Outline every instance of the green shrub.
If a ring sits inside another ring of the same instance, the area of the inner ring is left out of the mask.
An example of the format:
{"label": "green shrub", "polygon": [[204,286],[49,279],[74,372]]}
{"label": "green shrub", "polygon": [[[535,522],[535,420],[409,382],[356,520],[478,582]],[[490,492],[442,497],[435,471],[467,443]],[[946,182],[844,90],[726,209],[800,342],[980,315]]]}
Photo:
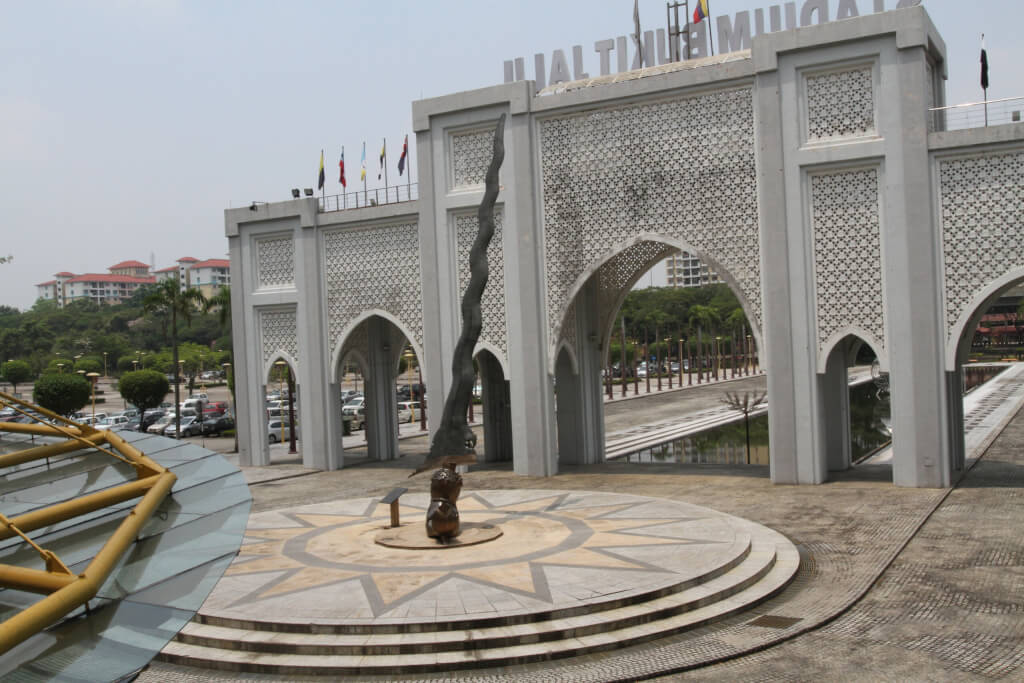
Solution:
{"label": "green shrub", "polygon": [[82,408],[89,403],[91,392],[91,383],[85,378],[76,374],[46,374],[37,380],[34,387],[33,398],[34,402],[41,406],[64,416],[69,416]]}

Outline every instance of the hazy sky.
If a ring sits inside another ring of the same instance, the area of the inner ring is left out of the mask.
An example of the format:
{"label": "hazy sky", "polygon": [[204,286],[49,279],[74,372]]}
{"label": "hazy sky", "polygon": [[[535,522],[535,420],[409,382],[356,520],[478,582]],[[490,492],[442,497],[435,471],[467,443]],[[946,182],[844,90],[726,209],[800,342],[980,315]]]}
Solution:
{"label": "hazy sky", "polygon": [[[55,271],[103,272],[116,262],[133,258],[165,268],[181,257],[224,258],[227,250],[222,217],[224,208],[287,199],[291,187],[315,187],[321,147],[326,150],[327,194],[338,193],[337,160],[344,144],[350,190],[357,184],[362,141],[367,141],[370,188],[376,187],[376,158],[383,137],[388,139],[391,184],[403,136],[411,133],[411,101],[501,83],[504,59],[524,56],[532,79],[532,54],[543,51],[550,66],[552,51],[583,44],[587,71],[599,73],[593,42],[631,32],[633,3],[629,0],[519,0],[499,3],[486,0],[281,2],[193,0],[5,1],[0,8],[0,255],[13,254],[14,262],[0,267],[0,304],[28,308],[36,298],[35,284],[51,279]],[[1024,95],[1024,46],[1019,36],[1024,16],[1021,2],[1010,0],[923,0],[947,45],[950,75],[946,95],[950,104],[981,99],[978,64],[980,33],[987,33],[992,99]],[[639,0],[644,30],[665,27],[664,0]],[[774,0],[712,0],[712,15],[777,4]],[[862,14],[872,10],[872,0],[857,0]]]}

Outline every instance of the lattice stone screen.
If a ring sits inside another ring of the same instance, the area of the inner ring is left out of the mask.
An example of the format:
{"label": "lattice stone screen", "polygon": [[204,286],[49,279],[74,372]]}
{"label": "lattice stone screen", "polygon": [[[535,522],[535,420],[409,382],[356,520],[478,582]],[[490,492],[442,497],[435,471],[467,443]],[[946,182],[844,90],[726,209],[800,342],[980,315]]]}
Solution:
{"label": "lattice stone screen", "polygon": [[819,74],[810,74],[805,77],[807,116],[807,139],[813,142],[845,137],[859,137],[875,134],[875,103],[873,81],[873,70],[871,64]]}
{"label": "lattice stone screen", "polygon": [[1024,271],[1024,175],[1024,149],[1010,153],[978,157],[946,159],[939,161],[941,216],[945,284],[947,333],[952,336],[954,326],[971,305],[975,297],[994,280],[1013,271]]}
{"label": "lattice stone screen", "polygon": [[[502,244],[503,222],[503,212],[499,209],[495,209],[495,231],[487,250],[489,270],[488,282],[481,300],[481,308],[483,324],[479,341],[489,342],[502,351],[507,359],[507,341],[506,308],[503,254]],[[454,215],[457,248],[458,288],[459,302],[464,293],[469,280],[469,253],[478,230],[478,218],[474,213]]]}
{"label": "lattice stone screen", "polygon": [[386,311],[404,324],[416,343],[422,350],[421,279],[419,257],[419,236],[417,223],[408,223],[331,230],[324,233],[323,244],[325,283],[327,302],[329,345],[334,349],[346,327],[365,311],[376,309]]}
{"label": "lattice stone screen", "polygon": [[814,240],[815,289],[819,352],[832,334],[849,326],[857,326],[875,336],[879,343],[884,343],[884,315],[882,305],[882,277],[879,173],[876,167],[817,174],[810,176],[811,198],[811,215]]}
{"label": "lattice stone screen", "polygon": [[289,309],[260,310],[259,314],[262,356],[264,366],[280,352],[284,352],[298,363],[299,357],[297,330],[297,314],[294,306]]}
{"label": "lattice stone screen", "polygon": [[450,139],[451,169],[452,176],[451,181],[452,189],[466,189],[484,185],[486,171],[490,163],[493,151],[494,127],[485,130],[453,134]]}
{"label": "lattice stone screen", "polygon": [[258,287],[263,288],[287,286],[294,284],[294,243],[291,237],[279,237],[277,238],[260,239],[256,241],[257,251],[257,277]]}
{"label": "lattice stone screen", "polygon": [[571,288],[580,275],[595,267],[632,238],[646,234],[672,237],[717,262],[733,276],[753,313],[753,324],[761,327],[761,310],[752,91],[743,87],[668,101],[648,102],[540,121],[540,151],[543,189],[547,304],[551,339],[557,341]]}

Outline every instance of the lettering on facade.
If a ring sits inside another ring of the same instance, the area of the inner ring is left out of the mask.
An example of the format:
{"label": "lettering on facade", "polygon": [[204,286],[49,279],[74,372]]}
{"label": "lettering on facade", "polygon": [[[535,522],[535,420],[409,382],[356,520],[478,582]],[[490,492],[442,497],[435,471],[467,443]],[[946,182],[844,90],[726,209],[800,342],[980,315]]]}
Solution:
{"label": "lettering on facade", "polygon": [[[816,24],[821,24],[860,16],[864,6],[870,5],[869,13],[883,12],[887,9],[898,9],[919,5],[923,0],[806,0],[772,5],[766,9],[744,10],[731,15],[712,16],[719,54],[750,49],[753,36]],[[698,59],[708,55],[708,20],[697,24],[688,24],[670,41],[664,28],[643,32],[643,65],[649,66],[687,59]],[[549,68],[545,53],[534,54],[534,80],[538,91],[549,85],[590,78],[590,74],[585,70],[583,46],[575,45],[570,50],[571,60],[564,49],[555,49],[551,55]],[[641,68],[641,53],[632,35],[595,41],[593,48],[596,56],[600,76],[611,75],[613,60],[618,73]],[[526,80],[525,58],[518,57],[504,62],[504,82]]]}

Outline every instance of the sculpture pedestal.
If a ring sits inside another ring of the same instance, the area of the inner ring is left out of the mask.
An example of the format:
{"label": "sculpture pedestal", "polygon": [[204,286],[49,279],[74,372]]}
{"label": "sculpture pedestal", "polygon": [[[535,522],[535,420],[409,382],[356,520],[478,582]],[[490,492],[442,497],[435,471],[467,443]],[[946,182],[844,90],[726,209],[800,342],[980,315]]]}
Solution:
{"label": "sculpture pedestal", "polygon": [[502,530],[497,526],[492,524],[471,522],[466,522],[461,525],[460,532],[457,536],[449,538],[444,542],[426,535],[422,524],[415,523],[405,524],[396,528],[388,528],[380,532],[373,540],[377,544],[392,548],[401,548],[413,550],[439,550],[476,545],[494,540],[502,536]]}

